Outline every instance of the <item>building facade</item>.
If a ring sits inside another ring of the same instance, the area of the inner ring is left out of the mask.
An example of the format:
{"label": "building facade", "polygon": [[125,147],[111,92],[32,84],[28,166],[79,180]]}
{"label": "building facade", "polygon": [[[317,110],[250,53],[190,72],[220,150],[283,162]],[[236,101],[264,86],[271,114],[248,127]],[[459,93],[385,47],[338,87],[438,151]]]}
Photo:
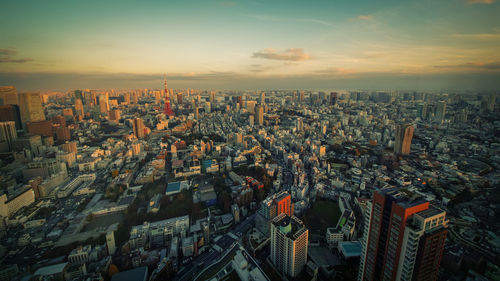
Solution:
{"label": "building facade", "polygon": [[375,192],[369,218],[366,225],[362,244],[363,248],[358,277],[358,281],[365,280],[436,280],[445,240],[447,223],[445,219],[445,212],[432,206],[428,202],[401,188],[390,188]]}
{"label": "building facade", "polygon": [[281,273],[293,277],[295,277],[299,275],[305,266],[307,261],[308,237],[308,230],[300,220],[294,216],[289,216],[285,213],[281,213],[272,220],[271,227],[271,253],[270,257],[273,264]]}

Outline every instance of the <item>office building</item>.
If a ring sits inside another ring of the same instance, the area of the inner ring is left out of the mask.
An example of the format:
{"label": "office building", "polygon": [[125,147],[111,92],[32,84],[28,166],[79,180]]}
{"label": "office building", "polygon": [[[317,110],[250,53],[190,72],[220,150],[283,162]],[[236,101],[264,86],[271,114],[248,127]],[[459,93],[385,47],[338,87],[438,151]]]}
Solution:
{"label": "office building", "polygon": [[362,255],[359,269],[358,280],[436,280],[446,237],[447,222],[445,218],[446,213],[440,209],[430,206],[429,202],[403,188],[390,188],[375,192],[365,227],[364,236],[362,242]]}
{"label": "office building", "polygon": [[417,111],[417,117],[419,117],[423,120],[425,120],[427,118],[428,112],[428,105],[425,103],[420,103],[416,105]]}
{"label": "office building", "polygon": [[41,98],[39,93],[30,93],[20,93],[18,94],[20,110],[21,115],[21,119],[23,123],[45,121],[45,116]]}
{"label": "office building", "polygon": [[71,152],[76,153],[77,153],[77,143],[75,142],[67,142],[63,144],[62,143],[61,148],[63,151],[71,153]]}
{"label": "office building", "polygon": [[174,236],[179,235],[183,238],[185,237],[190,225],[189,222],[189,216],[185,216],[177,217],[160,221],[152,222],[145,222],[144,224],[135,226],[131,228],[129,241],[131,249],[135,249],[142,248],[148,245],[151,246],[159,246],[166,245],[167,241],[171,241]]}
{"label": "office building", "polygon": [[9,217],[16,213],[20,208],[31,205],[35,200],[35,194],[33,190],[30,186],[26,186],[30,188],[24,188],[24,190],[16,194],[10,195],[5,194],[0,195],[0,217]]}
{"label": "office building", "polygon": [[14,142],[17,138],[17,136],[16,125],[14,121],[9,121],[5,122],[0,122],[0,152],[5,152],[12,151]]}
{"label": "office building", "polygon": [[413,137],[414,129],[412,125],[407,124],[403,125],[404,124],[397,124],[396,127],[395,141],[394,148],[394,152],[397,154],[404,155],[408,155],[410,154],[411,142]]}
{"label": "office building", "polygon": [[63,127],[67,126],[66,125],[66,121],[65,117],[60,115],[57,115],[52,118],[52,124],[57,125],[57,124]]}
{"label": "office building", "polygon": [[437,122],[441,122],[443,121],[446,114],[446,102],[444,101],[439,101],[436,105],[435,118]]}
{"label": "office building", "polygon": [[56,136],[58,141],[61,142],[69,141],[71,139],[71,135],[70,130],[68,127],[58,127],[56,130]]}
{"label": "office building", "polygon": [[13,104],[11,105],[0,105],[0,122],[10,121],[14,121],[16,125],[16,129],[19,130],[23,129],[21,119],[20,110],[18,105]]}
{"label": "office building", "polygon": [[109,95],[110,94],[106,93],[99,96],[99,105],[100,113],[105,114],[109,111],[110,107],[109,106]]}
{"label": "office building", "polygon": [[270,258],[272,263],[279,272],[288,276],[295,277],[299,275],[307,263],[308,237],[308,229],[306,229],[302,221],[295,217],[282,213],[273,219],[271,225],[271,249]]}
{"label": "office building", "polygon": [[0,105],[18,105],[18,96],[16,88],[13,86],[3,86],[1,87],[0,88]]}
{"label": "office building", "polygon": [[121,111],[118,109],[114,109],[110,111],[109,112],[109,120],[117,122],[120,120],[121,116]]}
{"label": "office building", "polygon": [[291,200],[291,196],[287,191],[283,191],[271,195],[262,201],[256,217],[256,226],[258,230],[267,236],[269,236],[269,229],[271,220],[275,217],[282,213],[283,213],[289,216],[293,215],[294,211],[294,206]]}
{"label": "office building", "polygon": [[83,104],[82,99],[76,99],[75,102],[75,111],[76,115],[79,115],[84,116],[84,108]]}
{"label": "office building", "polygon": [[338,93],[336,92],[331,92],[330,95],[330,105],[335,105],[337,102],[337,97]]}
{"label": "office building", "polygon": [[27,130],[29,134],[49,137],[53,136],[52,123],[52,122],[48,120],[43,120],[45,121],[40,121],[30,122],[26,123]]}

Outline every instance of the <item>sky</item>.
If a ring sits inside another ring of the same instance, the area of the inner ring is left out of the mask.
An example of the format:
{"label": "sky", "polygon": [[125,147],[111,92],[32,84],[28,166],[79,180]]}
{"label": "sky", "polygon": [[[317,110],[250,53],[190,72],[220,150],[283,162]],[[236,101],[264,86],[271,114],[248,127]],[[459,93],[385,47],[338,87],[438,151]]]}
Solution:
{"label": "sky", "polygon": [[192,1],[112,1],[56,1],[25,0],[2,2],[0,12],[0,85],[14,85],[20,90],[56,90],[82,88],[161,88],[164,73],[171,88],[252,89],[358,89],[378,90],[391,89],[424,90],[500,90],[500,0],[430,0],[408,1],[403,0],[313,1],[278,0],[274,1],[222,1],[214,0]]}

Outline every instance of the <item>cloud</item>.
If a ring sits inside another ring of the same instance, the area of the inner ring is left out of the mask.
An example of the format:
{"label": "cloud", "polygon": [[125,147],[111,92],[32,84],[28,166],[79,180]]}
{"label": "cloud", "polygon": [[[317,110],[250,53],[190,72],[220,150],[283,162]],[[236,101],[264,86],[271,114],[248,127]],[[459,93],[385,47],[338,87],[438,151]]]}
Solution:
{"label": "cloud", "polygon": [[24,63],[29,62],[34,60],[30,58],[15,58],[13,57],[17,54],[17,50],[13,48],[3,48],[1,49],[0,50],[0,63]]}
{"label": "cloud", "polygon": [[360,15],[356,18],[359,20],[366,20],[366,21],[374,19],[373,18],[373,16],[371,15]]}
{"label": "cloud", "polygon": [[467,3],[470,4],[492,4],[496,1],[494,0],[467,0]]}
{"label": "cloud", "polygon": [[301,61],[308,60],[312,57],[305,53],[303,49],[299,48],[290,48],[282,52],[278,52],[274,49],[270,48],[266,48],[266,49],[256,52],[253,53],[252,57],[255,58],[260,58],[273,60],[290,61]]}
{"label": "cloud", "polygon": [[316,19],[304,18],[302,19],[296,19],[296,21],[300,22],[313,23],[326,26],[332,27],[336,26],[335,25],[329,22],[321,20]]}
{"label": "cloud", "polygon": [[500,39],[500,33],[479,33],[475,34],[452,34],[447,37],[462,39],[481,40],[493,40]]}
{"label": "cloud", "polygon": [[16,52],[16,50],[11,48],[2,48],[4,49],[0,49],[0,56],[7,56],[14,55]]}
{"label": "cloud", "polygon": [[486,62],[488,63],[482,62],[470,62],[461,64],[449,65],[440,65],[434,66],[435,68],[456,69],[472,69],[488,71],[496,71],[500,70],[500,61],[496,61],[492,62]]}
{"label": "cloud", "polygon": [[249,16],[256,19],[261,21],[278,22],[292,22],[307,23],[311,23],[330,27],[334,27],[335,25],[330,22],[324,20],[311,18],[290,18],[273,16],[265,15],[247,15]]}

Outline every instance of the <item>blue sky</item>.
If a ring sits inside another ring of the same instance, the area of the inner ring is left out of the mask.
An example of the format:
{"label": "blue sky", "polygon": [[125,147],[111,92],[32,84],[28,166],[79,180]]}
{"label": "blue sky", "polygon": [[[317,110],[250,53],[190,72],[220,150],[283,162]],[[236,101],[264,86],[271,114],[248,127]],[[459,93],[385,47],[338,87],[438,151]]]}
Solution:
{"label": "blue sky", "polygon": [[160,87],[162,73],[167,73],[172,87],[229,89],[302,88],[316,89],[337,88],[391,88],[430,89],[462,88],[497,89],[500,70],[500,4],[493,0],[387,1],[331,1],[5,1],[0,6],[0,84],[13,84],[21,90],[110,87]]}

